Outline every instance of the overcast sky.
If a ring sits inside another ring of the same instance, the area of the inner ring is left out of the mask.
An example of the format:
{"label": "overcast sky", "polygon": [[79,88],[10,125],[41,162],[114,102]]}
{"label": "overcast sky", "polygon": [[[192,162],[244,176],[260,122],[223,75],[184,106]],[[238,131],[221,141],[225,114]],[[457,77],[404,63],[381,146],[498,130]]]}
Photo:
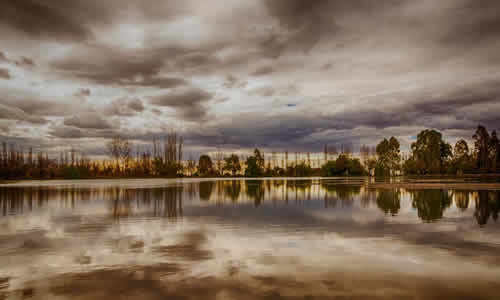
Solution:
{"label": "overcast sky", "polygon": [[0,138],[54,152],[73,146],[90,155],[103,154],[105,140],[120,133],[143,144],[173,128],[183,134],[189,151],[202,152],[217,148],[232,150],[258,146],[269,150],[320,151],[324,144],[346,143],[356,148],[361,144],[373,145],[382,137],[395,135],[406,148],[417,133],[424,128],[440,129],[451,143],[461,136],[469,139],[479,122],[494,130],[500,128],[500,0],[315,0],[182,0],[85,0],[5,0],[0,3]]}

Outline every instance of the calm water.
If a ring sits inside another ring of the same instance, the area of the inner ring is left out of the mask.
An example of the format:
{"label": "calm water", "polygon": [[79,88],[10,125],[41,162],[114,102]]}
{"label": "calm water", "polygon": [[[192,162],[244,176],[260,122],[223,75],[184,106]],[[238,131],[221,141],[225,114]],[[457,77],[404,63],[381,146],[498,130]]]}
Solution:
{"label": "calm water", "polygon": [[497,221],[500,208],[500,191],[486,191],[378,189],[369,187],[364,180],[148,180],[33,182],[0,186],[0,299],[358,299],[500,299],[500,221]]}

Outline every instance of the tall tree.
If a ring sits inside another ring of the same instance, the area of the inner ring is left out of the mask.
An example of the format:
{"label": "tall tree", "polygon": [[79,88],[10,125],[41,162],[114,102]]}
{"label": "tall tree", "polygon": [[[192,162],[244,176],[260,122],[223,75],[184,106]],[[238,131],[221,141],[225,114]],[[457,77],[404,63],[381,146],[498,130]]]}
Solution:
{"label": "tall tree", "polygon": [[395,137],[391,137],[388,141],[385,137],[376,147],[376,151],[378,158],[379,168],[380,170],[377,175],[390,175],[395,171],[399,170],[401,157],[400,156],[400,143]]}
{"label": "tall tree", "polygon": [[[128,139],[120,137],[121,136],[117,136],[110,140],[107,144],[107,149],[109,154],[115,161],[118,167],[123,159],[127,163],[131,156],[132,150],[132,145]],[[75,151],[71,148],[71,165],[75,165],[76,158],[75,157]]]}
{"label": "tall tree", "polygon": [[213,165],[210,156],[206,155],[202,155],[199,159],[198,170],[199,174],[203,176],[205,176],[211,174],[213,170]]}
{"label": "tall tree", "polygon": [[235,176],[237,172],[238,172],[241,170],[241,166],[238,155],[233,154],[232,155],[228,157],[225,159],[225,163],[224,170],[231,172],[232,176]]}
{"label": "tall tree", "polygon": [[[428,129],[420,132],[417,137],[417,141],[411,144],[412,156],[406,166],[414,163],[415,172],[419,174],[441,174],[444,170],[445,164],[450,156],[452,155],[452,150],[451,146],[443,140],[441,133],[435,130],[428,130]],[[408,171],[409,168],[404,168]]]}
{"label": "tall tree", "polygon": [[499,167],[500,167],[500,141],[498,137],[497,136],[497,132],[494,130],[491,135],[490,142],[490,154],[491,166],[492,172],[496,173],[497,172]]}
{"label": "tall tree", "polygon": [[490,140],[490,136],[487,130],[483,125],[479,125],[476,130],[475,134],[473,135],[475,150],[475,154],[477,162],[477,168],[483,172],[487,172],[490,166],[489,161]]}
{"label": "tall tree", "polygon": [[264,172],[264,168],[265,164],[264,159],[258,149],[254,149],[254,155],[247,158],[246,163],[245,176],[252,177],[257,177],[262,176]]}
{"label": "tall tree", "polygon": [[465,140],[461,139],[462,140],[457,141],[454,147],[453,154],[453,158],[449,168],[448,173],[452,174],[461,175],[466,171],[473,168],[471,165],[471,161],[470,157],[468,144]]}

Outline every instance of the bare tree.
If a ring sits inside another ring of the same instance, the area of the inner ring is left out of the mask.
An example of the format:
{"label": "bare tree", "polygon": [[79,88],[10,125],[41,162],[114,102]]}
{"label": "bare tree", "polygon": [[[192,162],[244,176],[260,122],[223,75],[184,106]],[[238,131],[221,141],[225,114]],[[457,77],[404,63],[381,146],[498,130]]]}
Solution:
{"label": "bare tree", "polygon": [[[121,160],[125,160],[124,161],[127,166],[131,158],[132,152],[132,144],[128,139],[117,136],[110,140],[107,144],[107,149],[109,154],[115,161],[119,167]],[[74,153],[72,150],[72,165],[74,160]]]}
{"label": "bare tree", "polygon": [[214,160],[217,171],[221,176],[223,173],[224,158],[224,153],[220,151],[217,151],[214,155]]}

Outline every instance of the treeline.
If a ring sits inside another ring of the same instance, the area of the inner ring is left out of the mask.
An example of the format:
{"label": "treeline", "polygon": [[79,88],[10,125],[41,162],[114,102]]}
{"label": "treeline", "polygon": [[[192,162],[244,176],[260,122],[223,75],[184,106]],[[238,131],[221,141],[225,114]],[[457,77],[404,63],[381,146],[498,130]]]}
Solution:
{"label": "treeline", "polygon": [[46,153],[40,152],[34,153],[31,147],[28,151],[3,143],[0,155],[0,179],[43,179],[62,178],[66,179],[89,178],[170,177],[194,176],[207,177],[236,176],[255,177],[362,176],[433,175],[452,175],[500,173],[500,144],[496,131],[490,132],[480,124],[472,137],[474,144],[471,148],[465,140],[460,140],[453,146],[443,140],[442,134],[435,130],[424,130],[418,134],[416,141],[412,143],[410,155],[402,155],[399,141],[394,137],[382,141],[372,148],[364,145],[360,148],[359,157],[354,156],[350,147],[342,146],[339,153],[336,148],[325,146],[323,161],[318,157],[312,158],[309,152],[305,157],[296,152],[294,159],[290,159],[287,152],[278,160],[274,152],[266,158],[259,149],[255,149],[252,155],[246,157],[218,152],[211,156],[207,154],[201,155],[197,161],[193,159],[184,159],[183,138],[175,132],[166,135],[162,140],[156,139],[142,152],[126,138],[116,137],[106,144],[107,153],[111,159],[103,161],[91,160],[83,155],[78,155],[75,150],[61,152],[58,158],[51,157]]}
{"label": "treeline", "polygon": [[106,146],[110,160],[102,161],[91,160],[84,155],[79,155],[75,149],[68,151],[61,152],[58,158],[49,158],[47,153],[39,152],[35,154],[32,147],[26,152],[12,144],[8,145],[3,141],[0,158],[0,178],[5,179],[76,179],[99,178],[158,177],[174,177],[182,175],[183,165],[183,139],[177,133],[170,133],[162,141],[154,140],[151,146],[146,151],[133,150],[134,146],[129,140],[121,137],[114,137]]}
{"label": "treeline", "polygon": [[458,140],[454,146],[444,141],[441,132],[434,130],[424,130],[419,133],[415,142],[411,144],[411,151],[409,156],[402,159],[400,152],[400,145],[396,138],[385,139],[376,146],[376,159],[367,160],[366,167],[376,176],[385,176],[401,174],[408,175],[454,175],[500,173],[500,143],[495,130],[490,134],[484,126],[479,125],[472,137],[473,143],[473,147],[469,147],[468,143],[463,139]]}

